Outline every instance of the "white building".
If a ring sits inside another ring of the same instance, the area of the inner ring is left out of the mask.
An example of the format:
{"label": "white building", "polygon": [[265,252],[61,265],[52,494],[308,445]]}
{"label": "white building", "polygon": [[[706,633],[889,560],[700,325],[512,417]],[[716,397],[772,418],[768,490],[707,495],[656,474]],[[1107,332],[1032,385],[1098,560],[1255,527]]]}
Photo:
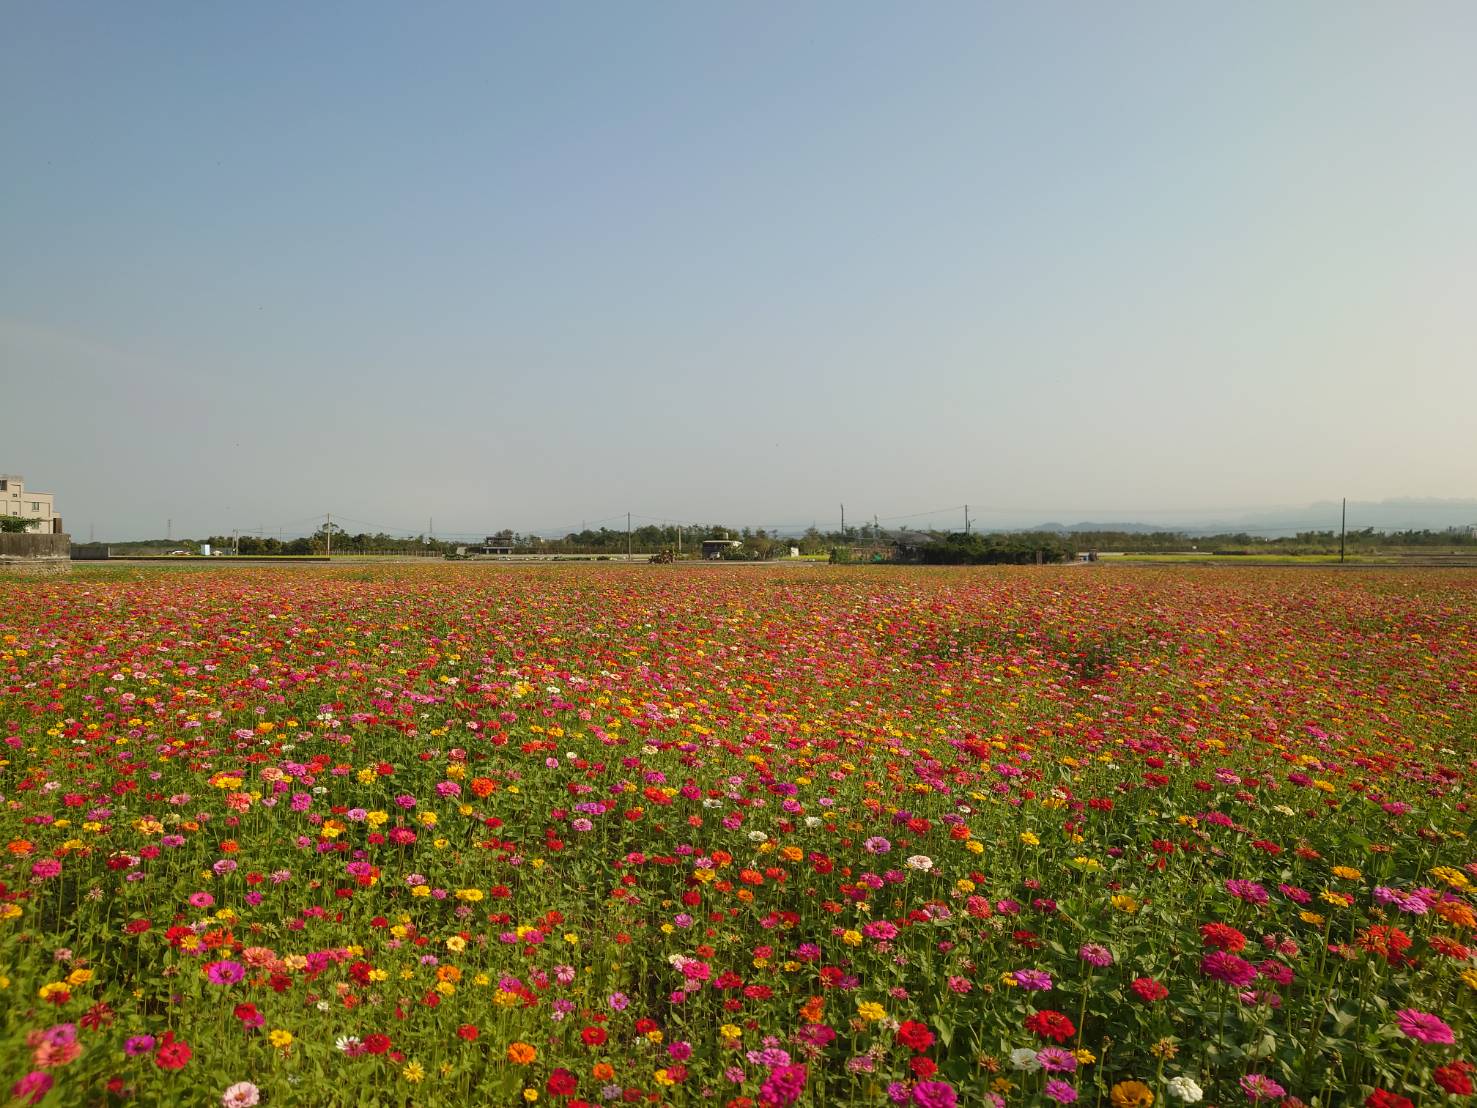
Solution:
{"label": "white building", "polygon": [[55,515],[53,494],[25,490],[22,476],[17,474],[0,474],[0,515],[19,516],[26,519],[30,524],[29,530],[33,532],[51,532],[59,527],[60,519]]}

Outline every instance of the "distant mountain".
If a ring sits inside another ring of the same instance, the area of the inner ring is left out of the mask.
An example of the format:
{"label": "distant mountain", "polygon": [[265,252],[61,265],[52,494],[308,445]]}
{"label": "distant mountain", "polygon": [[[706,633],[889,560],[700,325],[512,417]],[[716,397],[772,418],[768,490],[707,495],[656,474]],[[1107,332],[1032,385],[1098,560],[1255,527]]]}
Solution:
{"label": "distant mountain", "polygon": [[[1215,518],[1176,516],[1159,523],[1085,521],[1067,525],[1053,522],[1038,525],[1028,530],[1062,533],[1092,531],[1140,533],[1175,531],[1195,536],[1225,533],[1241,533],[1272,538],[1308,531],[1338,531],[1340,524],[1340,502],[1322,501],[1300,507],[1278,507]],[[1371,528],[1377,531],[1430,530],[1477,526],[1477,498],[1397,498],[1380,501],[1349,501],[1347,508],[1347,527],[1350,532]]]}
{"label": "distant mountain", "polygon": [[1080,522],[1068,525],[1053,522],[1042,524],[1026,529],[1032,531],[1063,533],[1098,532],[1146,533],[1182,531],[1182,527],[1170,524],[1157,525],[1134,522]]}

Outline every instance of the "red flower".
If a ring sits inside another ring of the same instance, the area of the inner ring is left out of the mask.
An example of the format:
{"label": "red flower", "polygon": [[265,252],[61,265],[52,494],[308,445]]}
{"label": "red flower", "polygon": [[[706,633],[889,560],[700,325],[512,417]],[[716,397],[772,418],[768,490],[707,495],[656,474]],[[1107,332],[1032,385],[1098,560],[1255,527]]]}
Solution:
{"label": "red flower", "polygon": [[1168,994],[1168,989],[1161,983],[1149,977],[1138,977],[1131,984],[1131,990],[1145,1003],[1152,1003],[1165,998]]}
{"label": "red flower", "polygon": [[1408,1098],[1376,1088],[1364,1102],[1365,1108],[1413,1108],[1413,1102]]}
{"label": "red flower", "polygon": [[901,1024],[896,1033],[896,1041],[914,1051],[919,1053],[926,1050],[934,1043],[934,1035],[925,1024],[918,1021],[908,1020]]}
{"label": "red flower", "polygon": [[599,1046],[604,1044],[607,1040],[607,1033],[603,1028],[595,1027],[584,1027],[581,1032],[582,1041],[588,1046]]}
{"label": "red flower", "polygon": [[574,1092],[577,1086],[577,1079],[571,1072],[562,1068],[553,1071],[547,1081],[546,1086],[547,1090],[551,1096],[569,1096]]}
{"label": "red flower", "polygon": [[910,1069],[917,1079],[926,1080],[935,1074],[937,1067],[933,1061],[925,1056],[915,1055],[909,1062]]}
{"label": "red flower", "polygon": [[1070,1038],[1076,1033],[1076,1028],[1068,1016],[1053,1010],[1042,1010],[1031,1015],[1025,1022],[1025,1028],[1043,1038],[1063,1042]]}
{"label": "red flower", "polygon": [[165,1070],[180,1070],[186,1065],[192,1056],[192,1050],[185,1042],[176,1040],[173,1032],[166,1032],[156,1049],[155,1062],[158,1067]]}
{"label": "red flower", "polygon": [[1433,1078],[1440,1087],[1449,1094],[1466,1096],[1473,1093],[1474,1087],[1470,1075],[1474,1067],[1463,1059],[1433,1069]]}
{"label": "red flower", "polygon": [[381,1034],[372,1034],[365,1037],[364,1044],[366,1051],[371,1054],[383,1054],[390,1049],[391,1041],[388,1036]]}
{"label": "red flower", "polygon": [[1209,923],[1201,926],[1200,930],[1204,946],[1231,953],[1237,953],[1245,947],[1247,941],[1245,935],[1234,927],[1221,923]]}
{"label": "red flower", "polygon": [[457,1035],[468,1042],[476,1041],[479,1036],[479,1030],[476,1025],[470,1024],[463,1024],[457,1028]]}

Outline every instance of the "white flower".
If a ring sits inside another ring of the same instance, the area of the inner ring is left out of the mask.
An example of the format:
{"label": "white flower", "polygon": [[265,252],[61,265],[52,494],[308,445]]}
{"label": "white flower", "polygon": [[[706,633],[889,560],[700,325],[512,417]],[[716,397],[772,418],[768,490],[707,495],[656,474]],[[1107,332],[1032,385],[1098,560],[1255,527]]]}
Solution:
{"label": "white flower", "polygon": [[337,1038],[335,1042],[335,1047],[341,1052],[347,1053],[352,1047],[359,1045],[361,1041],[357,1036],[345,1035]]}
{"label": "white flower", "polygon": [[222,1095],[221,1102],[225,1108],[251,1108],[259,1103],[260,1092],[257,1086],[250,1082],[239,1082],[227,1088]]}
{"label": "white flower", "polygon": [[756,830],[748,832],[748,837],[751,842],[760,843],[767,841],[768,837],[766,833]]}
{"label": "white flower", "polygon": [[1183,1076],[1178,1076],[1169,1080],[1167,1084],[1168,1091],[1174,1096],[1188,1104],[1192,1104],[1201,1100],[1203,1096],[1203,1090],[1193,1079]]}
{"label": "white flower", "polygon": [[934,864],[932,859],[927,856],[921,855],[914,855],[907,858],[905,863],[908,868],[919,871],[926,872],[932,869]]}
{"label": "white flower", "polygon": [[1041,1064],[1035,1051],[1027,1048],[1018,1048],[1011,1052],[1010,1059],[1013,1068],[1026,1072],[1035,1072],[1041,1069]]}
{"label": "white flower", "polygon": [[804,821],[807,828],[814,829],[822,826],[823,822],[819,817],[813,816],[807,816]]}

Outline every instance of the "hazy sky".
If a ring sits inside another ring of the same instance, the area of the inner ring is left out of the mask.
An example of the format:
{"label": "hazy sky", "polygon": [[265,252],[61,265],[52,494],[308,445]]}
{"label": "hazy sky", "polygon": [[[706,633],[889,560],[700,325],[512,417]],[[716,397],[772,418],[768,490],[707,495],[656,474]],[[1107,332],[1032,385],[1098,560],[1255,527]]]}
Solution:
{"label": "hazy sky", "polygon": [[619,514],[770,524],[891,517],[970,501],[977,519],[1119,519],[1359,497],[1477,494],[1477,3],[756,3],[253,3],[7,4],[0,18],[0,467],[54,493],[71,532],[113,538],[257,528],[301,530],[322,512],[384,527],[445,532],[557,528]]}

